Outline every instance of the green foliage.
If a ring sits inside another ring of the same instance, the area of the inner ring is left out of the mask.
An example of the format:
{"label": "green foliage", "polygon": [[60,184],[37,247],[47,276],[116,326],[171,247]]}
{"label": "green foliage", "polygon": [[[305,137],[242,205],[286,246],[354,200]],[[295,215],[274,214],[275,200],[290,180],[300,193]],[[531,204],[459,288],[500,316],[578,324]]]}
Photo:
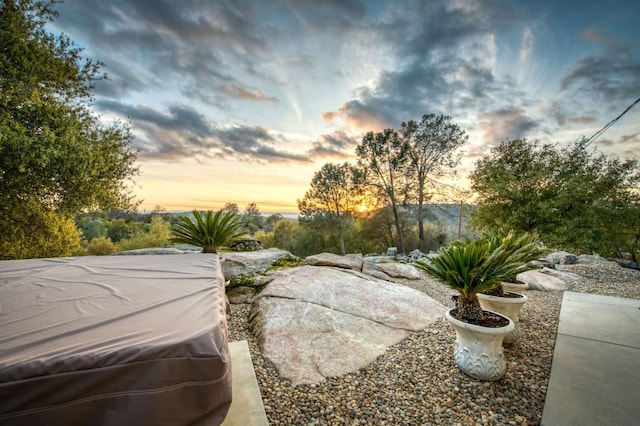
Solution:
{"label": "green foliage", "polygon": [[44,208],[39,203],[30,203],[17,206],[20,210],[14,211],[11,217],[0,216],[0,227],[3,231],[0,240],[0,259],[16,259],[50,257],[65,257],[83,254],[83,250],[80,244],[81,232],[76,226],[72,218],[65,214],[59,214]]}
{"label": "green foliage", "polygon": [[177,243],[192,244],[203,248],[203,253],[217,253],[217,248],[231,243],[245,237],[245,233],[240,230],[242,226],[242,222],[239,216],[232,212],[224,212],[221,210],[214,215],[212,211],[208,211],[202,216],[200,212],[193,210],[193,220],[185,216],[180,216],[176,225],[174,225],[172,242]]}
{"label": "green foliage", "polygon": [[[545,252],[544,248],[538,240],[537,234],[533,233],[526,233],[519,235],[512,231],[506,233],[503,231],[495,231],[484,236],[488,242],[490,250],[494,250],[500,248],[509,256],[509,260],[523,265],[518,271],[503,281],[514,281],[517,273],[523,272],[534,267],[527,265],[531,261],[540,259]],[[500,282],[496,287],[486,292],[489,294],[501,297],[505,293]]]}
{"label": "green foliage", "polygon": [[428,114],[423,116],[419,123],[412,120],[401,124],[400,132],[403,139],[410,145],[407,154],[409,160],[407,173],[409,177],[409,188],[411,198],[417,201],[418,232],[422,250],[426,249],[426,239],[424,234],[423,213],[423,206],[426,200],[430,199],[440,185],[436,180],[448,174],[455,174],[455,168],[459,163],[461,153],[457,150],[469,139],[464,131],[456,124],[451,122],[451,116]]}
{"label": "green foliage", "polygon": [[267,271],[279,269],[284,268],[291,268],[305,265],[307,263],[303,260],[298,258],[282,257],[275,260],[272,264],[267,270]]}
{"label": "green foliage", "polygon": [[106,237],[100,236],[92,239],[88,244],[87,250],[89,255],[98,255],[96,256],[105,255],[109,255],[115,253],[117,250],[116,246]]}
{"label": "green foliage", "polygon": [[[54,2],[22,0],[6,0],[0,3],[0,215],[17,234],[27,236],[33,228],[42,227],[42,222],[25,222],[25,218],[42,219],[48,212],[73,213],[85,209],[129,208],[135,205],[128,184],[139,171],[135,164],[136,152],[130,148],[133,138],[128,125],[119,122],[105,128],[90,111],[91,95],[95,82],[101,78],[99,71],[102,64],[82,59],[78,48],[64,34],[56,37],[48,33],[45,25],[56,17]],[[63,241],[52,241],[44,244],[31,244],[40,247],[32,256],[47,255],[43,247],[51,247],[50,256],[70,251],[59,249]],[[6,233],[1,233],[0,241],[3,246],[13,244]],[[39,213],[20,217],[17,212]],[[50,238],[59,237],[66,241],[60,233],[53,233]]]}
{"label": "green foliage", "polygon": [[253,202],[248,204],[242,217],[242,221],[244,228],[249,234],[253,236],[259,230],[264,228],[264,218],[260,212],[257,203]]}
{"label": "green foliage", "polygon": [[165,242],[169,240],[170,236],[170,226],[168,222],[164,220],[162,216],[158,215],[153,215],[149,227],[149,234],[153,237],[157,239]]}
{"label": "green foliage", "polygon": [[437,256],[431,259],[431,263],[417,263],[418,267],[444,284],[459,292],[458,307],[459,312],[463,319],[470,322],[482,321],[483,315],[476,294],[491,289],[501,282],[529,268],[521,262],[522,258],[502,244],[496,247],[495,240],[485,236],[476,240],[463,240],[452,243],[449,247],[440,249]]}
{"label": "green foliage", "polygon": [[[368,253],[373,252],[380,253],[384,253],[388,247],[395,247],[398,241],[398,235],[396,222],[392,208],[389,206],[377,210],[361,221],[361,229],[360,238],[363,242],[365,248],[363,252]],[[406,248],[410,250],[418,247],[418,236],[411,224],[413,221],[406,210],[398,208],[397,217],[402,234],[406,236],[404,239]]]}
{"label": "green foliage", "polygon": [[238,205],[235,203],[231,203],[227,202],[223,207],[221,210],[224,212],[229,212],[240,215],[240,213]]}
{"label": "green foliage", "polygon": [[169,243],[170,233],[170,225],[159,215],[153,215],[147,232],[137,232],[130,238],[120,240],[117,246],[118,251],[137,250],[135,249],[150,248],[163,247]]}
{"label": "green foliage", "polygon": [[106,237],[107,233],[107,226],[104,220],[100,219],[90,219],[80,223],[80,227],[82,231],[83,237],[85,240],[90,241],[95,238],[102,237]]}
{"label": "green foliage", "polygon": [[531,143],[523,139],[504,142],[492,150],[490,154],[477,162],[475,169],[471,175],[472,188],[478,195],[477,209],[471,214],[471,223],[475,228],[484,230],[499,229],[512,229],[517,232],[537,232],[547,246],[583,253],[597,252],[603,255],[614,255],[633,244],[633,236],[639,230],[628,219],[638,211],[640,174],[637,159],[609,159],[606,155],[588,147],[586,141],[580,141],[560,150],[556,145]]}
{"label": "green foliage", "polygon": [[280,213],[274,213],[266,218],[265,221],[264,227],[264,231],[268,232],[273,230],[278,222],[282,220],[285,220],[284,216]]}
{"label": "green foliage", "polygon": [[399,211],[398,207],[403,197],[407,192],[409,187],[407,179],[407,173],[409,161],[408,152],[410,148],[408,142],[404,139],[394,129],[386,129],[382,132],[376,133],[370,132],[365,135],[360,143],[356,148],[356,155],[358,159],[358,167],[363,172],[365,182],[374,192],[378,196],[388,201],[392,211],[396,228],[399,249],[401,253],[406,253],[404,237],[400,224]]}
{"label": "green foliage", "polygon": [[121,219],[113,219],[107,222],[106,226],[107,228],[107,236],[112,242],[117,243],[123,240],[127,239],[131,239],[136,233],[140,231],[140,227],[139,224],[120,218]]}
{"label": "green foliage", "polygon": [[323,228],[329,233],[337,235],[339,242],[341,255],[346,253],[345,242],[345,234],[352,223],[358,208],[364,201],[363,181],[361,172],[347,162],[341,165],[329,163],[324,164],[320,170],[314,174],[311,183],[311,187],[305,194],[302,200],[297,201],[301,216],[299,220],[304,225],[308,225],[315,229]]}
{"label": "green foliage", "polygon": [[494,250],[500,248],[509,256],[509,259],[523,264],[539,259],[545,252],[543,247],[539,242],[537,233],[524,233],[519,235],[512,231],[507,232],[501,231],[494,231],[482,237],[487,239],[490,250]]}

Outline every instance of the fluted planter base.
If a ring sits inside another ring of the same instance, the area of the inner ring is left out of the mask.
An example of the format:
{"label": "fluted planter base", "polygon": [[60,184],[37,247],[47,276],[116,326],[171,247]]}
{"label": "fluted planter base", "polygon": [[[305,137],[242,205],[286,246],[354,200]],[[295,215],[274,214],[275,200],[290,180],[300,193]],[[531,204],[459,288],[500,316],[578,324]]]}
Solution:
{"label": "fluted planter base", "polygon": [[528,300],[526,296],[519,293],[509,292],[506,293],[510,293],[515,294],[521,297],[500,297],[488,295],[481,293],[477,294],[480,304],[483,309],[493,311],[503,315],[511,319],[514,323],[514,329],[504,339],[504,343],[509,344],[515,343],[522,335],[522,333],[519,322],[519,314],[522,307]]}
{"label": "fluted planter base", "polygon": [[504,358],[502,345],[504,337],[514,329],[514,323],[510,318],[507,326],[497,328],[485,327],[467,323],[454,318],[451,314],[452,308],[445,313],[446,318],[454,327],[456,331],[456,339],[454,351],[454,357],[461,370],[470,376],[483,381],[493,381],[501,379],[506,371],[506,364]]}

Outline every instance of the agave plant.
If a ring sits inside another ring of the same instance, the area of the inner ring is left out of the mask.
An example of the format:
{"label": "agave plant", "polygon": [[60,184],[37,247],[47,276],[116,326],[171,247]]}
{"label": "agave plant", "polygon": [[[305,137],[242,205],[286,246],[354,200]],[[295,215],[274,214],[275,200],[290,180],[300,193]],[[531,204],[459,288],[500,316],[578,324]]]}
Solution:
{"label": "agave plant", "polygon": [[240,230],[242,223],[239,217],[236,213],[219,211],[214,214],[209,210],[203,216],[200,212],[193,210],[193,220],[185,216],[178,217],[178,222],[172,230],[173,236],[170,240],[175,243],[190,244],[202,247],[204,253],[217,253],[218,248],[229,244],[243,238],[246,234]]}
{"label": "agave plant", "polygon": [[[500,247],[505,251],[514,262],[518,262],[523,266],[516,273],[502,281],[514,282],[517,274],[533,268],[533,266],[527,264],[531,261],[539,259],[545,251],[538,242],[538,235],[535,233],[525,233],[518,236],[512,231],[506,233],[502,231],[497,231],[484,236],[488,240],[490,251]],[[504,289],[500,281],[494,288],[484,292],[491,295],[500,297],[504,297]]]}
{"label": "agave plant", "polygon": [[440,249],[437,256],[431,259],[431,263],[417,263],[418,267],[444,284],[459,292],[456,317],[462,321],[473,323],[482,323],[485,318],[476,293],[490,289],[509,277],[514,276],[522,270],[523,265],[520,259],[512,257],[510,252],[501,246],[495,247],[487,236],[476,240],[464,240],[452,243],[449,247]]}

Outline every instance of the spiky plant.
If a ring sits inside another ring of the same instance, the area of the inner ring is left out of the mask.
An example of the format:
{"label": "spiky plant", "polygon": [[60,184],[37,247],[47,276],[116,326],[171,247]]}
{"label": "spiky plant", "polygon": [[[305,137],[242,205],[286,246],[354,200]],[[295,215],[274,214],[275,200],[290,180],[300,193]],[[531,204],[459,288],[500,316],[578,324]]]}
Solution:
{"label": "spiky plant", "polygon": [[242,223],[240,218],[235,212],[226,212],[221,210],[215,213],[210,210],[202,215],[200,212],[193,210],[193,219],[186,216],[179,216],[177,224],[175,224],[172,230],[173,237],[171,239],[172,243],[190,244],[202,247],[204,253],[216,253],[219,247],[227,245],[244,237],[246,233],[240,230]]}
{"label": "spiky plant", "polygon": [[444,284],[459,292],[457,303],[457,318],[463,321],[471,323],[481,323],[485,318],[477,297],[477,293],[490,289],[505,279],[518,273],[522,267],[522,263],[511,258],[509,253],[502,246],[494,247],[490,243],[487,237],[474,240],[468,239],[452,243],[449,247],[440,249],[437,256],[431,259],[431,263],[417,263],[418,267]]}
{"label": "spiky plant", "polygon": [[[515,282],[516,275],[527,270],[534,269],[528,263],[539,258],[544,254],[544,250],[538,240],[538,235],[535,233],[526,233],[519,235],[512,231],[506,233],[503,231],[496,231],[485,236],[489,243],[490,250],[500,247],[508,253],[511,260],[521,263],[522,267],[515,273],[503,281]],[[493,289],[486,290],[485,293],[495,296],[504,297],[504,289],[500,281]]]}

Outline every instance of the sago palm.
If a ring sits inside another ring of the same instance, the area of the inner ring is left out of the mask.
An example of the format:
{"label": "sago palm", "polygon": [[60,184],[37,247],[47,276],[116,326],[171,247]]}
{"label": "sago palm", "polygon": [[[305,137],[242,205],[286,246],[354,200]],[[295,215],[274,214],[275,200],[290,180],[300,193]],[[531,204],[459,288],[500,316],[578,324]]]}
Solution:
{"label": "sago palm", "polygon": [[[521,268],[515,271],[512,276],[508,277],[503,281],[515,282],[515,278],[517,274],[534,268],[527,263],[540,258],[544,252],[544,250],[538,241],[538,235],[535,233],[526,233],[518,235],[512,231],[506,233],[502,231],[496,231],[484,236],[488,241],[490,250],[500,247],[508,254],[510,259],[521,264]],[[501,282],[485,293],[500,297],[504,296],[504,291]]]}
{"label": "sago palm", "polygon": [[457,305],[457,318],[463,321],[473,323],[481,323],[485,318],[476,293],[495,287],[498,283],[511,276],[522,268],[522,263],[516,260],[511,259],[509,253],[501,247],[493,247],[487,238],[481,238],[476,240],[465,240],[452,243],[449,247],[440,249],[437,256],[431,259],[431,263],[417,263],[421,269],[441,282],[459,293]]}
{"label": "sago palm", "polygon": [[244,237],[246,233],[240,230],[242,223],[240,218],[236,213],[219,211],[214,214],[209,210],[203,216],[200,212],[193,210],[193,219],[185,216],[178,217],[178,222],[172,230],[173,236],[171,241],[175,243],[192,244],[203,248],[203,253],[216,253],[219,247],[227,245]]}

